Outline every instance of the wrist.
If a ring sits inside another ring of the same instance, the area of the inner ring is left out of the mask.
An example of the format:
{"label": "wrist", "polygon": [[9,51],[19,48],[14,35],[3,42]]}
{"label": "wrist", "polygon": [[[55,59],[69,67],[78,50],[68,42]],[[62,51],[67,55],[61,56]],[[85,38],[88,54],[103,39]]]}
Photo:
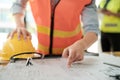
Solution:
{"label": "wrist", "polygon": [[22,14],[15,14],[14,17],[16,24],[16,26],[20,28],[21,27],[25,27],[24,19],[24,15]]}
{"label": "wrist", "polygon": [[81,39],[82,40],[78,40],[79,47],[80,45],[82,49],[82,50],[86,50],[87,47],[85,46],[87,46],[85,40]]}
{"label": "wrist", "polygon": [[19,23],[15,25],[17,26],[15,27],[20,28],[25,28],[25,25],[21,23]]}

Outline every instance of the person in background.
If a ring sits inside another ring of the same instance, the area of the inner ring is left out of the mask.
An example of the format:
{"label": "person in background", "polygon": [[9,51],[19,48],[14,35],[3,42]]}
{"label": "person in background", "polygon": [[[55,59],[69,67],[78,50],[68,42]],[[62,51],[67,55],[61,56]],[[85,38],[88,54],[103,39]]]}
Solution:
{"label": "person in background", "polygon": [[[30,2],[31,9],[36,23],[37,28],[38,42],[38,47],[37,51],[47,56],[55,56],[60,55],[66,58],[67,58],[67,64],[69,68],[73,62],[83,60],[84,56],[84,51],[88,48],[97,40],[99,31],[98,19],[96,7],[95,2],[95,0],[16,0],[12,6],[12,13],[14,17],[16,24],[16,29],[11,32],[8,37],[8,38],[12,38],[16,32],[18,35],[18,39],[20,39],[20,37],[21,33],[24,37],[24,39],[26,39],[28,35],[31,39],[31,34],[29,33],[25,27],[24,20],[24,16],[25,12],[26,4],[28,1]],[[83,28],[82,26],[81,22],[82,24],[83,22]]]}
{"label": "person in background", "polygon": [[103,15],[103,18],[101,20],[101,24],[100,28],[101,32],[101,43],[102,51],[107,53],[111,53],[112,51],[113,55],[117,55],[120,56],[120,0],[103,0],[100,2],[99,9],[100,13],[104,14]]}

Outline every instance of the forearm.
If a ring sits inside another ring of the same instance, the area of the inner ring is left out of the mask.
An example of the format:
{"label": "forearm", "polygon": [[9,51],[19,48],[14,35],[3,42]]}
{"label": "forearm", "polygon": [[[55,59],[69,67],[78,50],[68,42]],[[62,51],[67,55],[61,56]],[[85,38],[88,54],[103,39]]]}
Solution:
{"label": "forearm", "polygon": [[91,46],[98,38],[98,35],[96,33],[92,32],[90,32],[86,33],[86,35],[82,38],[84,39],[79,40],[80,44],[83,48],[85,50]]}
{"label": "forearm", "polygon": [[25,26],[24,21],[24,17],[26,5],[28,0],[15,0],[15,1],[12,6],[11,9],[13,16],[15,20],[16,26],[19,27],[24,27]]}

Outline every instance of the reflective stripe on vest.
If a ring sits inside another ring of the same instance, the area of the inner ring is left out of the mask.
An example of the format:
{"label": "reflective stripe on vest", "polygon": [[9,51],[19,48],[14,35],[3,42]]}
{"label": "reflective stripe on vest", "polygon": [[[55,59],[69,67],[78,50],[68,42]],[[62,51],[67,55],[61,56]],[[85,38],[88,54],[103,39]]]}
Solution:
{"label": "reflective stripe on vest", "polygon": [[101,31],[109,33],[120,33],[120,18],[112,16],[109,16],[105,15],[104,18],[103,17],[101,24],[102,22],[101,27]]}
{"label": "reflective stripe on vest", "polygon": [[[79,17],[85,5],[89,4],[92,1],[90,0],[60,0],[60,1],[56,7],[55,9],[54,18],[54,26],[53,35],[53,39],[52,54],[59,55],[57,54],[61,54],[64,48],[71,45],[72,44],[76,41],[82,38],[82,33],[80,24],[80,20]],[[49,54],[50,37],[50,33],[51,19],[51,9],[50,0],[30,0],[32,12],[35,19],[36,25],[37,23],[38,39],[38,51],[44,54]]]}
{"label": "reflective stripe on vest", "polygon": [[[101,23],[102,23],[100,29],[101,27],[101,31],[111,33],[120,33],[120,18],[113,16],[104,15]],[[120,9],[120,0],[110,0],[106,7],[106,9],[114,13],[119,13]],[[102,2],[100,4],[100,8],[105,8],[103,6],[105,5],[105,1],[107,0],[102,0]],[[116,6],[115,7],[115,5],[116,5]]]}

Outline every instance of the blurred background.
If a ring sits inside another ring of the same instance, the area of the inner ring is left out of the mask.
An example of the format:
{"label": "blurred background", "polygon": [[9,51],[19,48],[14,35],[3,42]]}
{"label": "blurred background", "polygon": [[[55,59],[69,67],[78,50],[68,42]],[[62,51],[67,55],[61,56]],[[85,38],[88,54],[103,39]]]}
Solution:
{"label": "blurred background", "polygon": [[[1,50],[3,45],[6,40],[6,38],[8,34],[11,30],[15,28],[15,23],[12,17],[12,15],[10,9],[12,5],[12,3],[15,1],[13,0],[0,0],[0,50]],[[37,48],[37,39],[35,31],[36,29],[33,17],[32,18],[31,9],[30,11],[29,2],[27,6],[26,14],[25,18],[26,26],[31,34],[32,34],[32,42],[35,48]],[[88,51],[93,52],[98,52],[99,51],[98,48],[98,41],[96,41],[88,50]],[[100,1],[101,0],[96,0],[96,4],[98,8],[98,5]]]}

